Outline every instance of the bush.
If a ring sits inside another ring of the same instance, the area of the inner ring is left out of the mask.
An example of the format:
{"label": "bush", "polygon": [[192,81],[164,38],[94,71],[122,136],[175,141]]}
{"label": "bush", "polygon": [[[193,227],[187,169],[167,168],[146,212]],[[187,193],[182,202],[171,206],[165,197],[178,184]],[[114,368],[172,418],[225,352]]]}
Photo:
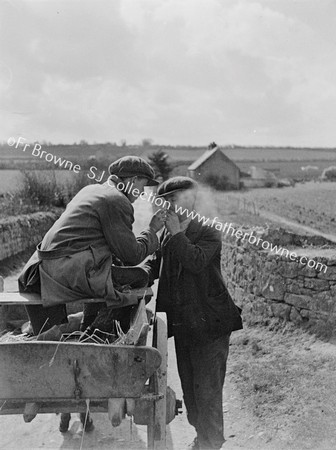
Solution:
{"label": "bush", "polygon": [[277,182],[273,180],[269,179],[265,181],[265,186],[266,188],[270,188],[277,187]]}
{"label": "bush", "polygon": [[17,193],[18,197],[25,201],[31,202],[38,205],[52,205],[56,197],[59,193],[57,187],[55,172],[53,170],[51,173],[52,177],[33,171],[21,171],[22,175],[22,187]]}
{"label": "bush", "polygon": [[14,216],[22,214],[28,214],[40,211],[49,211],[55,207],[64,208],[78,192],[81,189],[85,186],[94,182],[89,179],[86,172],[82,171],[77,174],[70,174],[70,180],[60,180],[63,174],[58,171],[49,171],[45,172],[37,171],[23,171],[21,187],[14,192],[9,192],[0,194],[0,219],[10,216]]}
{"label": "bush", "polygon": [[332,166],[325,169],[324,170],[321,176],[321,178],[327,180],[332,181],[336,181],[336,166]]}
{"label": "bush", "polygon": [[60,197],[60,201],[62,202],[65,207],[72,199],[81,189],[89,184],[95,183],[94,180],[88,178],[87,173],[82,171],[73,176],[70,180],[66,181],[62,186],[62,192]]}
{"label": "bush", "polygon": [[21,200],[40,206],[48,205],[51,206],[65,207],[81,188],[90,183],[89,178],[82,172],[73,175],[70,181],[57,182],[55,171],[48,171],[48,173],[40,173],[37,171],[22,171],[23,179],[23,186],[16,194]]}
{"label": "bush", "polygon": [[204,182],[208,185],[216,190],[222,191],[235,189],[235,186],[234,186],[229,182],[227,177],[225,176],[220,176],[212,174],[208,174],[204,179]]}

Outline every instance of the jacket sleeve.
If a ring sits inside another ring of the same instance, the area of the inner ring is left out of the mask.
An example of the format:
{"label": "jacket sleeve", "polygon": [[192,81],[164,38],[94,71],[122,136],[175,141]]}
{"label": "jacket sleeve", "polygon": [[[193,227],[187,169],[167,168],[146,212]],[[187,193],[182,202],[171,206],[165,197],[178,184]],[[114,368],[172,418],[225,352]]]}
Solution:
{"label": "jacket sleeve", "polygon": [[161,260],[161,251],[159,250],[153,255],[152,255],[151,259],[148,259],[141,267],[147,272],[149,280],[148,285],[148,286],[152,286],[154,282],[158,277],[159,279]]}
{"label": "jacket sleeve", "polygon": [[167,244],[174,257],[178,259],[182,266],[189,271],[195,273],[201,272],[206,268],[217,251],[221,249],[221,235],[209,227],[203,227],[201,237],[194,245],[183,232],[179,232],[171,237]]}
{"label": "jacket sleeve", "polygon": [[159,245],[157,236],[155,232],[149,228],[140,233],[136,238],[132,230],[132,226],[134,221],[133,208],[130,202],[125,197],[125,202],[121,198],[102,202],[98,205],[97,210],[102,226],[102,230],[105,238],[112,253],[116,255],[125,265],[136,265],[140,263],[149,255],[153,253],[157,250]]}

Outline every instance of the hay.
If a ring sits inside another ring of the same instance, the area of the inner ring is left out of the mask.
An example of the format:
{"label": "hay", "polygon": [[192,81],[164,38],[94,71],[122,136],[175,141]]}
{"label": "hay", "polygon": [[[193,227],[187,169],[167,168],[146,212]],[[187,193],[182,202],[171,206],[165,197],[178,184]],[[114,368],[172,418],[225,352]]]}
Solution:
{"label": "hay", "polygon": [[7,332],[0,336],[0,344],[3,343],[17,343],[21,342],[30,341],[36,340],[36,337],[32,337],[26,334],[15,334],[12,332]]}
{"label": "hay", "polygon": [[[92,333],[76,331],[69,333],[63,333],[60,338],[59,342],[74,342],[79,344],[84,343],[90,343],[100,345],[129,345],[129,337],[131,334],[133,329],[131,326],[125,334],[122,329],[119,321],[115,321],[115,326],[116,334],[104,332],[96,328]],[[33,336],[26,333],[16,334],[13,332],[6,332],[0,336],[0,343],[13,343],[28,342],[43,341],[38,337],[41,335]],[[59,340],[51,341],[52,342],[56,342]]]}

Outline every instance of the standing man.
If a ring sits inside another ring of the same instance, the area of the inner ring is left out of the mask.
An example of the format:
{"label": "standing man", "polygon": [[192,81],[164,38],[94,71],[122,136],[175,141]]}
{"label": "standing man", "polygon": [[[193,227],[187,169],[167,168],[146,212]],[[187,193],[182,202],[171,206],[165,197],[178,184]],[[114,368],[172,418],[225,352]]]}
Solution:
{"label": "standing man", "polygon": [[220,449],[224,441],[222,396],[231,332],[242,328],[240,312],[233,302],[225,286],[221,273],[221,233],[211,227],[204,225],[190,216],[195,204],[197,193],[197,182],[187,177],[174,177],[161,184],[158,189],[157,195],[164,198],[170,205],[164,229],[160,241],[161,246],[152,261],[148,261],[144,266],[149,274],[150,285],[160,275],[157,298],[157,311],[166,312],[168,321],[168,336],[174,336],[178,370],[181,382],[189,423],[195,427],[197,435],[190,448],[197,449]]}

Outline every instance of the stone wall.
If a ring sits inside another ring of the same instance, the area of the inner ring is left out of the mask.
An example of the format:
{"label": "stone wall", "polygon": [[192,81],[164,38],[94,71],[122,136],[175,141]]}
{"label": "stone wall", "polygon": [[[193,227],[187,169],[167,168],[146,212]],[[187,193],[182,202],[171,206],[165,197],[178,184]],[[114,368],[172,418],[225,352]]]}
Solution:
{"label": "stone wall", "polygon": [[[321,265],[317,268],[311,268],[298,262],[289,259],[284,251],[283,256],[277,255],[260,247],[227,235],[223,235],[222,267],[229,291],[237,304],[243,308],[244,319],[250,323],[264,322],[273,317],[298,324],[304,324],[325,335],[331,336],[336,328],[336,249],[334,244],[319,236],[301,236],[279,228],[266,230],[262,229],[254,230],[254,234],[275,245],[279,245],[291,251],[296,252],[298,256],[305,256],[327,266],[321,270]],[[242,230],[250,233],[252,230]]]}
{"label": "stone wall", "polygon": [[56,212],[40,212],[32,214],[12,217],[0,221],[0,261],[13,256],[21,252],[38,244],[42,239],[47,230],[52,226],[59,216]]}

